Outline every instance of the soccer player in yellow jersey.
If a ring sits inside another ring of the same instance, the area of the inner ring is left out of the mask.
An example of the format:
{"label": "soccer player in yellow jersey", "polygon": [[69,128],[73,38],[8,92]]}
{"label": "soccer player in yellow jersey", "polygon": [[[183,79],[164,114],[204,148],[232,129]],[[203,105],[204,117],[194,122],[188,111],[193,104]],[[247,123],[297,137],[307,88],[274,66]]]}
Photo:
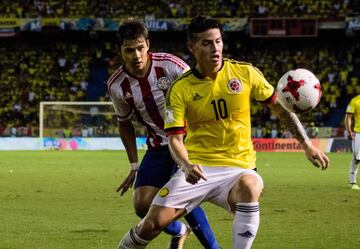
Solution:
{"label": "soccer player in yellow jersey", "polygon": [[359,165],[360,161],[360,95],[358,95],[352,99],[349,104],[346,111],[345,118],[345,127],[347,131],[349,140],[352,140],[353,158],[350,164],[349,174],[349,178],[350,188],[354,190],[360,190],[360,187],[356,183],[356,179]]}
{"label": "soccer player in yellow jersey", "polygon": [[251,140],[250,100],[254,99],[265,104],[287,125],[304,149],[306,156],[316,167],[327,168],[329,164],[329,160],[326,155],[313,146],[304,129],[296,115],[285,110],[278,102],[275,90],[258,70],[250,64],[222,58],[223,45],[221,25],[215,20],[209,17],[200,16],[193,18],[188,28],[188,48],[197,62],[194,67],[175,81],[168,91],[165,114],[165,127],[169,140],[169,145],[172,155],[181,168],[159,192],[153,201],[150,209],[146,216],[138,225],[125,235],[120,243],[119,248],[124,249],[145,248],[149,241],[156,237],[167,224],[189,212],[201,203],[207,201],[224,208],[235,215],[232,228],[233,232],[233,248],[240,249],[250,248],[256,235],[259,224],[259,200],[263,187],[262,178],[255,172],[255,153]]}

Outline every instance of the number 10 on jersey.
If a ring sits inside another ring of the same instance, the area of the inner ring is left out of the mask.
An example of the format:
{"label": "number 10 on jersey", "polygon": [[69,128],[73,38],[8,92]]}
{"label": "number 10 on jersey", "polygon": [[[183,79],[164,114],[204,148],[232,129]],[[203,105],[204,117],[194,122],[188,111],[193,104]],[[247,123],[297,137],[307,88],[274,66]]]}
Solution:
{"label": "number 10 on jersey", "polygon": [[216,119],[217,120],[222,119],[226,119],[228,116],[228,114],[226,102],[224,99],[220,99],[218,100],[213,100],[211,101],[211,105],[213,106]]}

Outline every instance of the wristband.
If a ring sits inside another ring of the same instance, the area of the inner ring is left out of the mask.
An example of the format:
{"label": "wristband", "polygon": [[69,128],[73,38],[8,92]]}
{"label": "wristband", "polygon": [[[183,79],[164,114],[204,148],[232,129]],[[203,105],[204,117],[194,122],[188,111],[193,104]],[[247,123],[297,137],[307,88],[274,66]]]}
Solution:
{"label": "wristband", "polygon": [[139,167],[138,162],[133,162],[135,163],[130,163],[130,167],[131,171],[137,171],[138,167]]}

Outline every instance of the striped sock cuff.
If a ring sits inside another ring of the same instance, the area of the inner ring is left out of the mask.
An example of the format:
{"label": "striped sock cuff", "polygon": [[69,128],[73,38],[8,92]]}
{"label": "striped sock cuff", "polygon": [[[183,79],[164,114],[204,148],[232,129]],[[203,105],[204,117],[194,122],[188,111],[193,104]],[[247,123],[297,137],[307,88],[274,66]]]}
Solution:
{"label": "striped sock cuff", "polygon": [[149,242],[149,241],[142,239],[136,234],[136,229],[134,228],[132,228],[129,233],[131,239],[136,245],[140,245],[143,246],[148,244]]}
{"label": "striped sock cuff", "polygon": [[236,211],[246,213],[258,212],[259,210],[259,203],[257,202],[253,202],[255,203],[237,203],[236,206]]}

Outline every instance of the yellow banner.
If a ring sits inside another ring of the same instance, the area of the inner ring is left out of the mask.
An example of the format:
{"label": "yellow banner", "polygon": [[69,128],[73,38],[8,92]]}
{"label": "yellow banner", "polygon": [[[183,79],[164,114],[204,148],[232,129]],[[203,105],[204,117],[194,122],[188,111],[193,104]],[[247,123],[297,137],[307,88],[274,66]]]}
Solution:
{"label": "yellow banner", "polygon": [[17,18],[0,18],[0,28],[11,28],[20,27],[20,23],[21,19]]}
{"label": "yellow banner", "polygon": [[60,26],[61,20],[60,18],[42,18],[41,20],[41,24],[43,27],[46,26]]}

